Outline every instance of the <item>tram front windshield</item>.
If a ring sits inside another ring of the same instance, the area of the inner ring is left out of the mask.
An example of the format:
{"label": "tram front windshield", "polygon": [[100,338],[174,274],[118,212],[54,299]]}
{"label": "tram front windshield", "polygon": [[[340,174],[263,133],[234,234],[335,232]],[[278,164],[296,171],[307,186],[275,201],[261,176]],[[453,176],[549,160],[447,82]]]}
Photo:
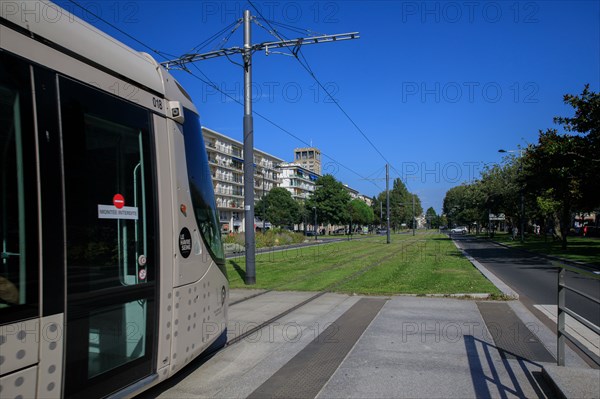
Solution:
{"label": "tram front windshield", "polygon": [[198,115],[191,111],[184,108],[184,113],[185,121],[183,126],[185,143],[186,161],[192,201],[195,216],[204,242],[216,263],[221,266],[225,264],[225,259],[218,221],[218,213],[214,196],[212,181]]}

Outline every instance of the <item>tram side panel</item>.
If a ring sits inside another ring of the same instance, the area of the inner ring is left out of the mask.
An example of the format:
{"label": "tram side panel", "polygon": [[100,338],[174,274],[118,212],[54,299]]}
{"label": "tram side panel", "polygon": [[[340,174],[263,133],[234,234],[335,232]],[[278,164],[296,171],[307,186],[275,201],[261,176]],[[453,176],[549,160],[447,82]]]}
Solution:
{"label": "tram side panel", "polygon": [[[156,106],[157,100],[176,99],[182,95],[178,92],[169,93],[169,76],[163,81],[167,94],[163,97],[156,93],[163,92],[155,80],[144,78],[145,86],[153,89],[152,93],[81,60],[66,56],[56,49],[4,26],[0,26],[0,43],[3,50],[13,53],[85,85],[97,88],[104,98],[109,94],[130,104],[136,103],[152,114],[152,128],[149,133],[154,139],[156,186],[155,195],[158,212],[156,249],[161,258],[152,261],[157,268],[158,287],[157,314],[149,319],[149,334],[156,334],[156,348],[146,344],[148,357],[155,352],[156,370],[160,379],[166,378],[207,348],[223,332],[227,310],[228,285],[225,276],[216,265],[207,249],[198,227],[190,197],[189,180],[185,159],[185,148],[181,125],[165,117],[166,112]],[[41,318],[37,311],[30,319],[0,326],[0,396],[47,397],[60,396],[65,368],[63,354],[73,352],[73,336],[68,343],[65,339],[67,320],[62,312]],[[158,72],[155,68],[146,68],[147,56],[135,55],[136,66],[128,69]],[[77,31],[77,35],[62,35],[89,43],[80,36],[88,31]],[[120,337],[127,337],[132,332],[125,327]],[[52,26],[52,30],[41,32],[53,37],[53,29],[60,26]],[[129,59],[132,54],[128,53],[114,59]],[[157,332],[152,332],[152,319],[156,320]],[[80,340],[85,340],[87,334],[82,330]],[[28,234],[32,233],[37,236],[37,231],[30,229]],[[132,382],[124,381],[122,389]],[[63,298],[59,296],[53,299],[62,302]],[[34,192],[28,198],[38,198]],[[35,214],[26,211],[27,218]],[[133,320],[125,326],[136,325]],[[181,205],[185,205],[186,212],[182,212]],[[188,257],[181,255],[189,250]]]}
{"label": "tram side panel", "polygon": [[[173,168],[174,174],[173,179],[174,185],[173,196],[174,209],[176,213],[173,238],[173,287],[172,318],[170,326],[171,350],[171,357],[170,361],[171,373],[175,373],[205,350],[223,331],[226,315],[227,280],[215,263],[202,238],[197,221],[190,191],[190,183],[186,161],[186,151],[196,150],[186,148],[182,126],[168,120]],[[210,175],[203,177],[210,179]]]}
{"label": "tram side panel", "polygon": [[158,216],[159,220],[160,252],[159,289],[157,345],[156,369],[160,381],[169,376],[169,367],[171,356],[171,345],[173,314],[173,272],[174,252],[172,236],[173,236],[173,213],[174,206],[172,193],[174,189],[171,162],[172,145],[169,136],[167,119],[159,115],[153,115],[153,122],[155,133],[156,175],[158,188],[157,192],[159,207]]}

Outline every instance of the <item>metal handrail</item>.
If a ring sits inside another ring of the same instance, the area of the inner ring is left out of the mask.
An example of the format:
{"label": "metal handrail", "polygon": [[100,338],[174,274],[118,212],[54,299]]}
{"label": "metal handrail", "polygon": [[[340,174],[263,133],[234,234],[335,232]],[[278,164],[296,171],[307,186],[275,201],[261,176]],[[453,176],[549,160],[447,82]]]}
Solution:
{"label": "metal handrail", "polygon": [[596,364],[600,366],[600,357],[581,344],[581,342],[567,332],[565,324],[567,314],[597,335],[600,336],[600,328],[587,320],[566,306],[566,290],[571,291],[588,300],[600,306],[600,298],[595,298],[583,292],[572,287],[567,286],[565,279],[566,271],[568,271],[594,279],[600,280],[600,275],[572,266],[553,262],[554,266],[559,268],[558,279],[558,309],[557,332],[558,339],[557,346],[557,363],[560,367],[565,365],[565,344],[567,339]]}

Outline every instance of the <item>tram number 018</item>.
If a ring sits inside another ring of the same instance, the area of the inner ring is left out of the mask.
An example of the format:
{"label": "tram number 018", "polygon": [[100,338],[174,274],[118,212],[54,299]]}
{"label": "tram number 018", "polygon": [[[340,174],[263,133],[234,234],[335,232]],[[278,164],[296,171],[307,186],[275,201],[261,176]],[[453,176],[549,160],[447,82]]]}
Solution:
{"label": "tram number 018", "polygon": [[152,102],[153,102],[153,106],[158,109],[163,110],[163,100],[159,98],[153,97]]}

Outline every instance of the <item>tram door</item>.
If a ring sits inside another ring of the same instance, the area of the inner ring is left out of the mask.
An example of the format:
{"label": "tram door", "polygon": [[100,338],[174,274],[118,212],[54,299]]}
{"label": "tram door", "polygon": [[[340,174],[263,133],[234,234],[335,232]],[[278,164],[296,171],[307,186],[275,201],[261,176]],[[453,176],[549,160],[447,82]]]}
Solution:
{"label": "tram door", "polygon": [[66,237],[66,277],[67,305],[65,392],[66,397],[100,396],[109,394],[152,374],[154,333],[156,249],[154,244],[155,236],[153,161],[151,147],[151,115],[147,110],[105,93],[61,77],[59,83],[63,152]]}

